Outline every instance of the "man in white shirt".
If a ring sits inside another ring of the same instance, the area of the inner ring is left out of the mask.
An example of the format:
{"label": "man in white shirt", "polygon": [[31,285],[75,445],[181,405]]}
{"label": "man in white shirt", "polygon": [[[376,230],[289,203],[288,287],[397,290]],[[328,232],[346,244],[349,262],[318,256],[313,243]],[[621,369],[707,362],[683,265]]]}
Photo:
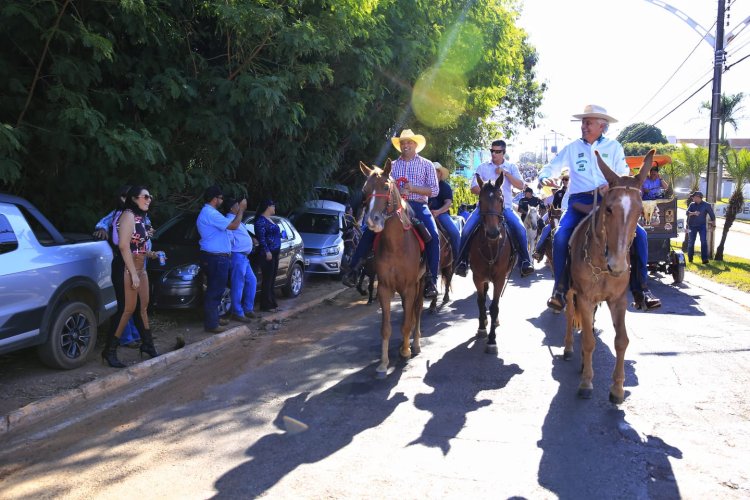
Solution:
{"label": "man in white shirt", "polygon": [[[512,208],[512,186],[522,190],[525,185],[519,169],[515,164],[505,161],[506,143],[502,140],[497,140],[492,142],[490,150],[492,156],[491,161],[478,166],[476,172],[484,182],[495,181],[501,173],[504,175],[502,189],[504,200],[504,207],[503,214],[516,247],[521,257],[521,276],[524,277],[534,272],[529,256],[525,229],[520,218]],[[479,210],[474,210],[468,218],[462,230],[461,235],[459,262],[454,273],[465,278],[467,274],[468,242],[480,219]],[[474,174],[472,177],[471,192],[478,195],[481,191]]]}
{"label": "man in white shirt", "polygon": [[[607,182],[598,166],[594,151],[598,151],[611,170],[621,176],[630,174],[622,146],[618,141],[604,137],[611,123],[618,121],[607,114],[606,109],[596,105],[587,105],[583,113],[573,116],[581,121],[582,138],[571,142],[549,163],[539,173],[539,182],[543,185],[554,185],[553,177],[559,176],[563,168],[569,168],[569,184],[561,205],[565,211],[561,219],[553,240],[554,287],[552,297],[546,302],[549,308],[560,311],[565,307],[565,294],[569,286],[568,247],[569,240],[575,228],[587,214],[570,207],[574,202],[586,205],[593,205],[593,193],[600,188],[607,186]],[[637,269],[631,269],[630,287],[636,303],[647,310],[658,308],[662,303],[649,290],[647,285],[648,275],[647,265],[648,253],[648,245],[646,231],[638,225],[634,242],[637,256]]]}

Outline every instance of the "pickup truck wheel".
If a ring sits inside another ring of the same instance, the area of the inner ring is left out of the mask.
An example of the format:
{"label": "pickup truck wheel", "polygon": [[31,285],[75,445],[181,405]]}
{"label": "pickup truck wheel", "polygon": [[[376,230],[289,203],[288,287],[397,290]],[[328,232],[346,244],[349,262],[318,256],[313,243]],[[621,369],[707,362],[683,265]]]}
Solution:
{"label": "pickup truck wheel", "polygon": [[96,344],[98,330],[96,316],[88,305],[82,302],[71,302],[58,307],[51,321],[47,341],[37,349],[42,362],[51,367],[62,369],[72,369],[82,366],[86,361],[88,356]]}
{"label": "pickup truck wheel", "polygon": [[283,294],[287,297],[297,297],[301,292],[304,280],[304,272],[302,266],[298,263],[294,263],[289,275],[287,281],[282,290]]}

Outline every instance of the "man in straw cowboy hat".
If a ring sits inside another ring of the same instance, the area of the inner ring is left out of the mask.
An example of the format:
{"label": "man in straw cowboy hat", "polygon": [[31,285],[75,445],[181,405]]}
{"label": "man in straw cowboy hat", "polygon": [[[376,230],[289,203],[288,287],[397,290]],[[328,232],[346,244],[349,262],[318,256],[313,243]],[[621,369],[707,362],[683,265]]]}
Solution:
{"label": "man in straw cowboy hat", "polygon": [[[502,172],[504,176],[502,187],[504,202],[503,214],[506,221],[516,248],[520,255],[522,278],[534,272],[528,252],[526,232],[521,219],[512,207],[512,186],[522,190],[525,186],[522,175],[518,166],[505,160],[506,144],[504,140],[494,140],[490,148],[491,160],[478,166],[476,172],[484,181],[495,181]],[[454,273],[464,278],[467,274],[468,243],[479,222],[479,211],[473,210],[462,230],[460,246],[459,262]],[[480,189],[475,174],[472,178],[471,189],[472,193],[479,195]]]}
{"label": "man in straw cowboy hat", "polygon": [[453,258],[453,262],[457,263],[460,236],[458,229],[451,218],[449,211],[453,202],[453,190],[447,181],[450,174],[449,170],[438,162],[433,162],[438,179],[439,191],[437,196],[429,198],[428,204],[434,218],[439,221],[444,230],[447,234],[451,247]]}
{"label": "man in straw cowboy hat", "polygon": [[[554,287],[553,294],[547,302],[548,307],[561,312],[565,304],[565,296],[569,285],[568,264],[568,243],[574,229],[587,214],[568,207],[575,202],[587,205],[593,204],[593,193],[601,187],[606,186],[607,182],[598,165],[593,151],[599,151],[602,158],[617,175],[628,175],[629,171],[622,146],[618,141],[603,136],[608,130],[609,124],[617,122],[603,107],[595,105],[586,105],[583,113],[572,116],[577,120],[581,120],[582,137],[569,144],[549,163],[539,173],[539,182],[544,185],[554,185],[553,177],[559,175],[564,167],[569,169],[569,185],[563,201],[564,212],[553,240]],[[641,226],[637,226],[635,240],[637,267],[631,274],[630,287],[636,303],[647,310],[661,307],[661,301],[647,288],[648,272],[647,268],[648,252],[647,234]]]}
{"label": "man in straw cowboy hat", "polygon": [[[392,165],[391,176],[396,179],[403,177],[408,180],[401,188],[401,194],[405,196],[415,215],[424,225],[431,237],[430,241],[426,243],[425,256],[430,276],[426,281],[424,294],[425,298],[433,298],[437,296],[436,284],[438,275],[439,261],[439,240],[435,223],[427,204],[428,198],[439,193],[437,176],[432,162],[417,154],[426,146],[426,138],[422,135],[415,134],[409,129],[404,129],[400,136],[391,138],[392,144],[402,154]],[[350,287],[355,286],[358,272],[365,256],[373,246],[374,234],[369,228],[364,230],[362,237],[352,257],[349,270],[342,279],[343,284]]]}

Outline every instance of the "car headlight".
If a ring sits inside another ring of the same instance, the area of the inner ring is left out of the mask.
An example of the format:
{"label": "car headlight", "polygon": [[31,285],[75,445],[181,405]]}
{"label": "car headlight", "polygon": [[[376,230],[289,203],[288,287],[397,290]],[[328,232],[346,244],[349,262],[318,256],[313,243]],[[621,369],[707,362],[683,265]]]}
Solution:
{"label": "car headlight", "polygon": [[330,247],[326,247],[321,250],[321,255],[337,255],[341,252],[339,246],[332,246]]}
{"label": "car headlight", "polygon": [[200,270],[200,266],[196,264],[190,264],[188,265],[180,266],[173,269],[168,272],[164,277],[165,280],[170,279],[178,279],[184,281],[190,281],[194,279],[199,274]]}

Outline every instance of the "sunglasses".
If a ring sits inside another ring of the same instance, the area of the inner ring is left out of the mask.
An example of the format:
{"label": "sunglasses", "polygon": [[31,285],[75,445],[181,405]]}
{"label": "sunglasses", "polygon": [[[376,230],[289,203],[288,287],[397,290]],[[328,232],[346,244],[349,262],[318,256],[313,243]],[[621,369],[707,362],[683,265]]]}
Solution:
{"label": "sunglasses", "polygon": [[498,150],[490,149],[490,152],[493,154],[503,154],[505,153],[505,149]]}
{"label": "sunglasses", "polygon": [[142,198],[148,200],[153,200],[153,196],[149,194],[143,194],[145,195],[140,195],[136,197],[138,198]]}

